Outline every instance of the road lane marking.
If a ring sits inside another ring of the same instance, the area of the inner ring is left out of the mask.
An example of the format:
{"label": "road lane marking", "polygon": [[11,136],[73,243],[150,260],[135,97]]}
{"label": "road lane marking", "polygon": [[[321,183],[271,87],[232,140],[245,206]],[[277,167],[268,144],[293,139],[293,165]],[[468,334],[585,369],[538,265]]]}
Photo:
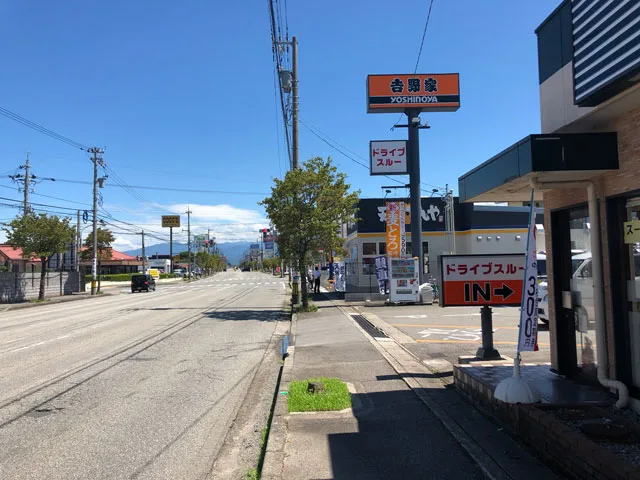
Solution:
{"label": "road lane marking", "polygon": [[[477,341],[461,340],[441,340],[417,339],[416,342],[419,343],[445,343],[468,344],[478,344],[481,343]],[[493,344],[496,345],[517,345],[517,342],[501,341],[494,341]],[[538,345],[539,346],[549,347],[551,343],[539,342]]]}
{"label": "road lane marking", "polygon": [[[462,328],[478,328],[478,324],[472,325],[444,325],[422,324],[391,324],[392,326],[397,327],[408,327],[431,328],[449,328],[453,329]],[[494,329],[498,329],[502,330],[505,329],[514,330],[518,330],[519,327],[513,326],[499,326],[493,325]]]}

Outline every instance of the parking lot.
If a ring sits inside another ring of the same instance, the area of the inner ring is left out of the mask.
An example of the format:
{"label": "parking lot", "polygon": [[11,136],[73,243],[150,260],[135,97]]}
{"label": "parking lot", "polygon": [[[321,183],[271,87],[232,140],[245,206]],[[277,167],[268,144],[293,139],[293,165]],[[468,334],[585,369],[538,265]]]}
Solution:
{"label": "parking lot", "polygon": [[[480,307],[450,307],[444,308],[434,305],[393,306],[373,305],[356,307],[367,316],[374,315],[388,324],[393,326],[415,341],[403,344],[421,358],[443,358],[452,363],[457,363],[459,356],[474,355],[481,344]],[[519,307],[492,307],[493,318],[494,346],[503,356],[514,357],[518,338]],[[538,340],[539,352],[522,352],[523,362],[550,362],[550,348],[548,327],[542,323],[538,324]]]}

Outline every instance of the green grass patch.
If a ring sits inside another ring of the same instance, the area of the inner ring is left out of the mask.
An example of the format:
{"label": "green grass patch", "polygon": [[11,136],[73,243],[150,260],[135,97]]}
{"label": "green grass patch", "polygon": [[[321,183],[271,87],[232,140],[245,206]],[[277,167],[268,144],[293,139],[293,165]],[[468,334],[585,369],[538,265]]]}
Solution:
{"label": "green grass patch", "polygon": [[[342,410],[351,407],[351,397],[346,384],[340,380],[335,378],[330,378],[321,377],[317,378],[312,378],[308,380],[291,382],[288,394],[288,412],[335,411]],[[322,382],[325,388],[324,392],[315,394],[307,393],[308,382]]]}
{"label": "green grass patch", "polygon": [[306,308],[304,306],[300,306],[299,311],[302,312],[316,312],[318,311],[318,307],[314,304],[310,302]]}
{"label": "green grass patch", "polygon": [[259,478],[259,474],[257,468],[252,468],[246,473],[245,478],[245,480],[258,480]]}

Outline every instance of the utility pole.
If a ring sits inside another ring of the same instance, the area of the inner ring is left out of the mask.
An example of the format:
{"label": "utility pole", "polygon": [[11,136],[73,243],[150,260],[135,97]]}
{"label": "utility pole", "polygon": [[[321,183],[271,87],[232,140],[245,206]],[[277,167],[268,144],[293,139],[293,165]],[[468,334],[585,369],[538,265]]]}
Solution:
{"label": "utility pole", "polygon": [[141,231],[142,241],[142,269],[143,269],[142,273],[147,273],[146,264],[146,260],[145,241],[145,237],[144,230]]}
{"label": "utility pole", "polygon": [[27,153],[24,167],[25,171],[24,180],[24,205],[23,210],[25,216],[28,212],[28,208],[29,186],[30,181],[29,168],[29,154]]}
{"label": "utility pole", "polygon": [[76,271],[80,272],[79,265],[79,254],[81,247],[81,238],[80,215],[80,210],[78,210],[77,213],[76,239],[75,244],[76,244],[75,249],[75,261]]}
{"label": "utility pole", "polygon": [[191,243],[190,222],[190,218],[191,212],[189,207],[187,212],[185,212],[188,216],[188,277],[190,281],[191,279],[192,268],[191,257]]}
{"label": "utility pole", "polygon": [[422,215],[420,185],[420,167],[419,144],[419,129],[424,127],[420,127],[419,109],[413,109],[409,108],[406,111],[408,122],[408,151],[409,157],[410,191],[411,229],[412,257],[418,257],[419,273],[419,281],[421,286],[425,282],[423,253],[422,244]]}
{"label": "utility pole", "polygon": [[297,39],[294,35],[291,42],[292,48],[292,93],[293,97],[292,102],[292,144],[293,153],[292,157],[293,169],[299,169],[299,154],[298,131],[298,116],[299,110],[298,99],[299,101],[298,92],[298,75],[297,52]]}
{"label": "utility pole", "polygon": [[93,170],[93,233],[92,270],[91,295],[96,295],[97,279],[97,233],[98,211],[98,165],[103,166],[105,165],[101,156],[104,152],[103,150],[97,147],[88,148],[88,152],[92,154]]}

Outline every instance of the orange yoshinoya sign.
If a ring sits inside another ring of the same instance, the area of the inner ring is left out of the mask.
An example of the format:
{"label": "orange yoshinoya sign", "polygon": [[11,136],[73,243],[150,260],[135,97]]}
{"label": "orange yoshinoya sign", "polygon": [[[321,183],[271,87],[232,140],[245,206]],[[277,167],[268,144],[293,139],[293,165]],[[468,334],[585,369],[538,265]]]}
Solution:
{"label": "orange yoshinoya sign", "polygon": [[426,111],[456,111],[460,106],[459,74],[454,72],[449,74],[428,74],[368,75],[367,80],[367,113],[402,113],[408,108],[414,108]]}

